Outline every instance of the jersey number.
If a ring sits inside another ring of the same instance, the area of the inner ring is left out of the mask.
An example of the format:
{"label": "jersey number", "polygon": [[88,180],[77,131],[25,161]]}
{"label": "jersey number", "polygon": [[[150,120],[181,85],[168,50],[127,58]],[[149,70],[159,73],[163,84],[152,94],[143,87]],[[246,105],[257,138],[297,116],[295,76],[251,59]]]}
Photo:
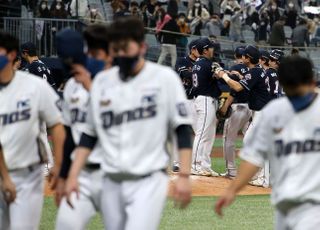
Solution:
{"label": "jersey number", "polygon": [[274,94],[278,94],[279,90],[279,82],[278,79],[275,83],[275,87]]}
{"label": "jersey number", "polygon": [[193,73],[195,74],[192,74],[192,78],[193,84],[194,87],[198,87],[198,78],[197,74]]}
{"label": "jersey number", "polygon": [[265,82],[265,83],[267,87],[268,92],[270,92],[270,86],[269,81],[269,77],[266,77]]}
{"label": "jersey number", "polygon": [[46,80],[47,80],[47,75],[45,74],[43,74],[43,79]]}

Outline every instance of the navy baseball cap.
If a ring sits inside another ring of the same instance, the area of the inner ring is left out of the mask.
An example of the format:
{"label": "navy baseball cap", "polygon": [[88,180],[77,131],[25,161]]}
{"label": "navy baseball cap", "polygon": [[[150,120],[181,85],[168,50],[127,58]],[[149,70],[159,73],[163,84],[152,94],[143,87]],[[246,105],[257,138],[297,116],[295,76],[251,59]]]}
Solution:
{"label": "navy baseball cap", "polygon": [[278,49],[274,49],[276,50],[272,50],[270,54],[270,59],[278,62],[282,62],[281,61],[284,55],[284,52]]}
{"label": "navy baseball cap", "polygon": [[245,47],[244,46],[240,46],[238,47],[234,50],[234,54],[238,57],[243,55]]}
{"label": "navy baseball cap", "polygon": [[82,36],[79,32],[66,28],[57,33],[56,37],[57,49],[57,53],[60,58],[65,62],[68,62],[69,64],[76,63],[85,65],[86,61],[85,48],[84,40]]}
{"label": "navy baseball cap", "polygon": [[259,58],[260,58],[260,54],[259,50],[255,47],[251,45],[247,45],[244,50],[243,53],[243,55],[248,57],[252,59],[254,61],[258,62]]}
{"label": "navy baseball cap", "polygon": [[259,52],[260,52],[260,58],[262,58],[266,60],[269,60],[270,58],[270,53],[266,50],[261,49]]}
{"label": "navy baseball cap", "polygon": [[35,53],[36,51],[36,47],[34,43],[30,42],[27,42],[21,45],[21,52],[31,53]]}
{"label": "navy baseball cap", "polygon": [[214,47],[214,42],[213,42],[207,38],[201,38],[203,39],[199,39],[197,43],[196,47],[199,53],[202,53],[204,49],[214,48],[215,46]]}
{"label": "navy baseball cap", "polygon": [[195,39],[191,41],[188,45],[189,50],[194,49],[192,48],[196,48],[197,44],[199,39]]}

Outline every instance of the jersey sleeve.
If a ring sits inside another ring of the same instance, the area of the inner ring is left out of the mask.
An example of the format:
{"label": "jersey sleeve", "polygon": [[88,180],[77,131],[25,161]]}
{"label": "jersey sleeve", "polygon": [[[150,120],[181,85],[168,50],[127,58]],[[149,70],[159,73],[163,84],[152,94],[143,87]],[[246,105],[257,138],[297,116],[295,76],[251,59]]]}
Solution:
{"label": "jersey sleeve", "polygon": [[244,144],[243,148],[240,152],[240,158],[250,163],[259,167],[263,166],[265,160],[267,159],[268,153],[270,153],[272,144],[272,134],[269,122],[267,118],[265,110],[256,115],[244,138]]}
{"label": "jersey sleeve", "polygon": [[47,82],[43,81],[42,80],[39,89],[40,90],[39,107],[40,119],[46,123],[48,127],[51,127],[59,123],[62,123],[62,116],[60,110],[61,112],[62,106],[62,101],[55,91],[51,88]]}
{"label": "jersey sleeve", "polygon": [[69,100],[69,89],[68,84],[67,84],[64,90],[63,95],[62,108],[62,112],[63,124],[66,126],[72,127],[71,126],[72,123],[70,110],[68,102]]}
{"label": "jersey sleeve", "polygon": [[172,74],[167,74],[169,75],[168,77],[170,81],[166,86],[168,90],[167,94],[169,97],[168,96],[169,110],[169,119],[171,127],[174,129],[181,125],[189,125],[192,123],[190,109],[188,106],[186,95],[184,89],[180,80],[176,73],[172,72]]}
{"label": "jersey sleeve", "polygon": [[[81,125],[80,131],[83,133],[87,134],[88,136],[95,137],[97,136],[96,132],[96,128],[94,122],[93,105],[93,97],[91,92],[89,101],[90,100],[88,105],[86,109],[87,116],[86,117],[86,121],[82,127]],[[92,88],[93,90],[93,87]]]}

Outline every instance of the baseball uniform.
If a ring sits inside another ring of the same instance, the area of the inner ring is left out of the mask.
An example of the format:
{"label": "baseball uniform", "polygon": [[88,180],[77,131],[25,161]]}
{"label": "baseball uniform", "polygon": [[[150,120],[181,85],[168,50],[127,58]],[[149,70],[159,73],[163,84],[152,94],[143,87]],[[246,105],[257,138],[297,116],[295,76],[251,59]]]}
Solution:
{"label": "baseball uniform", "polygon": [[212,61],[205,57],[199,57],[193,67],[193,92],[195,97],[194,102],[196,112],[195,137],[193,147],[192,172],[200,175],[205,174],[209,176],[217,174],[211,169],[211,152],[215,137],[217,121],[216,112],[218,104],[218,99],[221,93],[220,89],[218,86],[218,80],[214,79],[211,64],[212,66]]}
{"label": "baseball uniform", "polygon": [[[95,215],[97,211],[100,211],[103,173],[100,169],[101,157],[100,152],[100,145],[98,142],[90,155],[84,168],[81,172],[79,178],[80,192],[78,200],[73,193],[72,199],[73,209],[67,203],[65,197],[62,199],[57,216],[56,228],[57,230],[72,229],[85,229],[87,224],[91,218]],[[72,138],[76,146],[79,144],[81,134],[86,122],[87,112],[89,101],[89,92],[83,87],[81,83],[76,82],[74,78],[71,78],[67,83],[64,90],[63,118],[65,126],[71,127]]]}
{"label": "baseball uniform", "polygon": [[244,143],[244,147],[241,151],[240,157],[245,160],[259,167],[263,166],[265,160],[270,160],[271,171],[272,193],[271,199],[276,208],[276,224],[275,229],[294,229],[298,230],[303,229],[318,229],[320,222],[320,183],[318,179],[320,172],[319,164],[320,162],[320,131],[319,127],[320,109],[320,99],[318,94],[309,105],[298,111],[295,110],[293,105],[287,97],[274,100],[263,109],[254,119],[252,127],[252,131],[248,134]]}
{"label": "baseball uniform", "polygon": [[[231,104],[232,109],[232,113],[230,117],[226,120],[224,124],[223,141],[223,145],[224,157],[226,161],[227,174],[225,175],[232,176],[236,176],[237,170],[236,171],[235,155],[236,157],[235,148],[235,142],[241,129],[244,135],[248,126],[249,121],[252,115],[252,111],[249,109],[248,102],[248,98],[249,94],[247,90],[242,90],[244,91],[237,92],[231,89],[230,94],[234,99],[232,105]],[[244,77],[249,71],[248,67],[241,63],[240,63],[231,67],[229,71],[235,71],[239,73]],[[236,75],[232,75],[231,78],[239,81],[239,79]]]}
{"label": "baseball uniform", "polygon": [[44,158],[40,153],[39,141],[40,135],[40,123],[45,122],[48,128],[61,123],[61,115],[58,107],[59,103],[59,97],[47,83],[37,77],[25,72],[16,71],[12,80],[8,85],[0,87],[0,138],[6,164],[13,182],[16,186],[17,194],[16,200],[8,206],[0,194],[0,223],[1,229],[37,229],[40,221],[43,199],[43,187],[44,183],[42,162]]}
{"label": "baseball uniform", "polygon": [[269,79],[270,91],[271,99],[273,99],[277,98],[281,95],[281,91],[278,79],[278,74],[276,69],[270,67],[266,70],[266,74]]}
{"label": "baseball uniform", "polygon": [[95,77],[90,94],[91,98],[87,129],[85,133],[91,136],[97,136],[103,149],[102,158],[102,168],[106,175],[103,180],[102,209],[106,229],[157,229],[161,219],[161,213],[164,207],[167,193],[168,177],[164,171],[168,164],[169,157],[165,149],[165,144],[168,132],[184,124],[191,125],[191,120],[188,109],[186,96],[180,80],[176,73],[168,68],[146,61],[142,70],[132,79],[128,81],[122,81],[119,75],[119,67],[114,67],[109,70],[101,72]]}

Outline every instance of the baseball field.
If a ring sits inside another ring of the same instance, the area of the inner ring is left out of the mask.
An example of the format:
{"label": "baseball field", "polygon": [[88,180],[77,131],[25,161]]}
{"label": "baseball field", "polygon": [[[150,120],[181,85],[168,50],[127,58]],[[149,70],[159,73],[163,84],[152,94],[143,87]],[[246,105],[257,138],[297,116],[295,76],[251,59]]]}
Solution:
{"label": "baseball field", "polygon": [[[270,189],[253,187],[248,185],[230,208],[226,209],[225,215],[222,219],[216,216],[213,210],[215,202],[219,194],[227,187],[230,180],[224,178],[202,177],[192,176],[192,187],[193,199],[191,204],[187,209],[183,210],[176,209],[170,198],[171,189],[169,189],[169,196],[161,222],[160,229],[177,230],[207,230],[211,229],[244,230],[262,230],[273,229],[273,209],[270,204],[269,199]],[[46,195],[40,229],[47,230],[54,229],[55,220],[57,209],[54,204],[49,190]],[[222,141],[220,137],[215,143],[213,150],[212,166],[215,171],[222,173],[225,169],[225,162],[222,157]],[[98,214],[89,224],[87,228],[91,230],[103,229],[102,219]],[[237,141],[237,147],[241,147],[241,141]],[[170,175],[171,181],[175,179],[175,175]]]}

